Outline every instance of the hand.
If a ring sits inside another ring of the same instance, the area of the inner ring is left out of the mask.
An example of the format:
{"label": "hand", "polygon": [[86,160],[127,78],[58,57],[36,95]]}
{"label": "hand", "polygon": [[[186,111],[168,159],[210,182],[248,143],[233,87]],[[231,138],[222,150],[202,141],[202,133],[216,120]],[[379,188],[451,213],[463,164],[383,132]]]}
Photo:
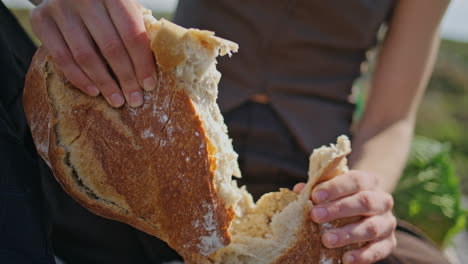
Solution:
{"label": "hand", "polygon": [[[149,40],[137,2],[133,0],[44,0],[31,12],[31,23],[34,32],[49,51],[54,61],[60,68],[67,79],[74,85],[91,96],[97,96],[100,92],[113,107],[121,107],[125,102],[125,98],[131,107],[137,107],[143,104],[143,95],[141,87],[147,90],[154,90],[156,86],[156,69]],[[111,73],[107,67],[108,63],[118,81],[114,80]]]}
{"label": "hand", "polygon": [[[346,264],[351,263],[355,264],[360,263],[373,263],[388,256],[396,246],[396,240],[394,232],[396,227],[396,218],[392,215],[393,199],[391,195],[378,189],[378,177],[373,173],[362,171],[351,171],[318,185],[312,191],[311,198],[315,205],[311,212],[311,216],[314,222],[323,223],[337,219],[355,216],[361,216],[364,218],[358,222],[324,232],[322,239],[322,243],[329,248],[335,248],[359,242],[368,242],[368,244],[363,248],[346,252],[343,257],[343,262]],[[298,192],[304,188],[305,183],[299,183],[294,187],[294,191]]]}

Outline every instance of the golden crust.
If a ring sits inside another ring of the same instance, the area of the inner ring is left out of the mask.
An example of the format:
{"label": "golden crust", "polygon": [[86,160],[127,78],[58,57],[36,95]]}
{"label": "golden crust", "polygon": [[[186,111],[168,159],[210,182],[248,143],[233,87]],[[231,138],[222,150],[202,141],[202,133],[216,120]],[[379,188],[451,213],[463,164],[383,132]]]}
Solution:
{"label": "golden crust", "polygon": [[[147,29],[155,34],[152,38],[152,45],[159,68],[157,90],[145,93],[145,102],[142,107],[135,109],[125,106],[119,109],[111,108],[102,97],[94,98],[85,95],[62,78],[59,71],[49,59],[45,48],[40,48],[34,57],[26,79],[24,95],[25,111],[38,152],[50,165],[57,179],[67,193],[88,209],[98,215],[126,223],[162,239],[181,254],[187,263],[213,263],[207,256],[230,243],[229,226],[235,215],[231,207],[227,210],[214,185],[214,172],[216,168],[216,149],[208,137],[200,117],[181,83],[177,83],[172,70],[186,59],[179,45],[188,39],[198,41],[205,49],[223,54],[237,50],[237,44],[215,37],[212,32],[192,29],[188,30],[166,21],[147,25]],[[273,263],[318,263],[323,259],[330,259],[337,264],[343,253],[350,248],[327,249],[320,242],[321,235],[328,226],[314,224],[308,215],[312,206],[309,202],[303,211],[301,229],[291,246]],[[342,173],[339,165],[347,153],[330,162],[308,191],[315,185]],[[272,213],[280,210],[297,196],[292,192],[283,190],[269,195],[282,203],[268,209]],[[332,222],[336,227],[359,220],[354,218]]]}
{"label": "golden crust", "polygon": [[[82,205],[98,215],[124,222],[166,241],[182,255],[207,254],[229,243],[228,226],[233,217],[232,209],[226,210],[223,202],[217,195],[213,181],[215,166],[214,149],[206,135],[203,125],[184,89],[175,89],[176,83],[170,73],[160,72],[156,91],[145,93],[145,104],[136,110],[127,106],[117,109],[112,108],[101,98],[88,97],[70,84],[63,83],[52,63],[48,62],[45,49],[40,47],[29,72],[24,95],[25,108],[37,148],[42,144],[48,144],[48,153],[40,153],[44,157],[49,157],[54,174],[64,189]],[[200,218],[208,220],[209,224],[200,222]]]}
{"label": "golden crust", "polygon": [[[293,264],[300,263],[326,263],[335,264],[342,263],[341,258],[345,252],[351,249],[360,247],[358,245],[354,245],[338,248],[328,249],[321,242],[321,237],[324,231],[331,228],[341,227],[349,223],[357,222],[358,218],[351,218],[344,220],[333,221],[327,224],[318,224],[312,221],[309,213],[313,206],[309,203],[304,209],[303,213],[305,217],[294,243],[273,263],[278,264],[284,264],[289,263]],[[330,161],[320,175],[315,179],[315,183],[311,187],[311,191],[314,186],[320,183],[331,179],[345,172],[340,169],[340,164],[349,152]]]}
{"label": "golden crust", "polygon": [[44,48],[40,48],[36,53],[33,58],[28,72],[26,76],[23,99],[24,109],[33,137],[38,152],[45,161],[50,165],[49,156],[49,129],[51,108],[46,89],[35,89],[35,87],[45,87],[47,75],[44,70],[46,62],[47,50]]}
{"label": "golden crust", "polygon": [[184,38],[193,37],[192,39],[197,39],[203,47],[213,52],[219,48],[220,55],[224,55],[233,52],[237,52],[238,48],[238,44],[215,36],[213,32],[205,30],[191,29],[186,29],[182,27],[164,19],[162,19],[156,24],[147,25],[147,29],[155,35],[152,39],[151,45],[158,63],[159,69],[166,71],[170,71],[183,62],[186,58],[181,47],[184,43]]}

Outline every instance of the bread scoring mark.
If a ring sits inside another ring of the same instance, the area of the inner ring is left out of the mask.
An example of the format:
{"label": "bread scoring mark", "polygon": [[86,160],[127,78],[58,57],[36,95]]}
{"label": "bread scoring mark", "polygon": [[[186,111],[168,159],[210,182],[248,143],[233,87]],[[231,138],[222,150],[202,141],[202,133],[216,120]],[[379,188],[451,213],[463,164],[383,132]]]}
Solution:
{"label": "bread scoring mark", "polygon": [[64,148],[65,152],[65,156],[64,161],[65,165],[71,169],[71,175],[73,180],[78,187],[80,189],[91,199],[100,202],[116,207],[122,212],[126,215],[130,215],[135,217],[143,221],[147,224],[158,231],[159,227],[155,225],[147,219],[143,217],[139,217],[135,215],[125,208],[112,201],[102,198],[99,196],[91,189],[85,184],[83,182],[81,178],[77,172],[75,168],[71,163],[70,158],[70,153]]}
{"label": "bread scoring mark", "polygon": [[[59,121],[51,125],[50,115],[47,120],[41,120],[47,122],[49,132],[51,130],[56,135],[55,146],[62,149],[64,152],[63,164],[70,169],[71,174],[70,174],[72,182],[76,187],[77,191],[82,193],[91,200],[96,201],[101,208],[105,205],[116,208],[123,215],[133,217],[142,221],[147,225],[151,227],[155,230],[159,230],[160,228],[145,218],[134,214],[124,207],[113,201],[101,197],[88,186],[83,181],[71,160],[71,154],[70,150],[72,146],[79,138],[83,134],[91,127],[92,123],[88,121],[84,124],[82,129],[79,134],[75,136],[67,145],[60,143],[59,139],[60,139],[59,127],[61,124]],[[51,101],[52,111],[51,115],[57,120],[62,120],[66,118],[60,118],[60,115],[73,114],[77,114],[77,108],[71,112],[63,111],[59,102],[65,95],[63,92],[59,93],[61,98],[54,98],[54,94],[47,90],[48,99]],[[59,78],[53,71],[52,67],[47,61],[46,66],[46,89],[50,89],[51,86],[54,79]],[[76,87],[65,87],[66,84],[61,86],[57,89],[64,91],[69,88],[71,92]],[[74,195],[72,196],[82,203],[90,203],[82,200],[84,198],[79,198]],[[87,109],[95,108],[96,104],[95,102],[88,106]],[[67,186],[67,192],[74,193],[73,189],[68,189],[73,186]],[[107,141],[103,140],[108,148],[110,147]],[[47,133],[47,140],[50,141],[49,137],[49,133]],[[95,213],[101,215],[101,213],[91,210]],[[107,214],[105,217],[109,217]]]}

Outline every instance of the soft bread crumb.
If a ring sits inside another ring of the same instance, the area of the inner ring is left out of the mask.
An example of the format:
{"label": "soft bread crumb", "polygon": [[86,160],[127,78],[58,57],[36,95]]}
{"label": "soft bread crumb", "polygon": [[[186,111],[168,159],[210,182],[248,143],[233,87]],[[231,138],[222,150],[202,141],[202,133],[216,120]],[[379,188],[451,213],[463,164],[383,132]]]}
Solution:
{"label": "soft bread crumb", "polygon": [[[231,140],[227,134],[227,129],[216,101],[218,93],[217,86],[221,77],[216,68],[216,57],[237,51],[237,44],[215,37],[213,32],[183,28],[163,19],[158,21],[152,17],[150,11],[143,11],[146,28],[150,35],[153,49],[158,50],[155,55],[160,70],[171,72],[177,81],[178,85],[177,89],[183,89],[190,98],[199,118],[201,119],[208,140],[207,144],[212,154],[211,160],[215,162],[214,167],[214,185],[218,195],[224,202],[226,210],[233,210],[237,215],[242,215],[242,209],[237,206],[240,199],[250,195],[245,191],[240,190],[231,180],[233,175],[240,178],[240,172],[237,162],[238,155],[233,149]],[[224,245],[219,239],[218,228],[214,214],[205,216],[202,223],[195,222],[191,224],[195,227],[202,228],[209,232],[208,236],[201,237],[198,246],[202,255],[208,255]],[[202,144],[199,148],[206,148]]]}
{"label": "soft bread crumb", "polygon": [[[319,181],[326,173],[327,166],[336,159],[349,153],[350,151],[350,143],[347,137],[343,136],[338,138],[337,145],[324,146],[314,151],[310,158],[309,180],[299,195],[294,192],[286,189],[282,189],[278,192],[268,193],[262,196],[256,204],[242,216],[235,219],[229,231],[233,236],[231,244],[226,247],[219,250],[212,257],[215,263],[230,263],[234,264],[247,263],[272,263],[287,250],[296,239],[304,227],[301,226],[312,206],[310,199],[311,190],[315,183]],[[346,160],[344,157],[337,167],[340,172],[347,172]],[[321,261],[324,263],[333,263],[323,255]]]}
{"label": "soft bread crumb", "polygon": [[[309,180],[300,194],[286,189],[266,194],[256,203],[244,187],[238,188],[236,181],[232,180],[232,176],[241,177],[237,162],[237,154],[233,151],[232,143],[227,134],[227,129],[216,101],[218,92],[217,87],[221,75],[216,68],[216,57],[237,51],[237,44],[215,37],[212,32],[193,29],[185,29],[164,20],[158,21],[153,18],[150,12],[145,12],[145,22],[153,43],[158,38],[158,34],[173,34],[169,37],[165,37],[172,45],[164,45],[165,52],[170,52],[172,56],[169,60],[162,54],[155,54],[159,65],[165,70],[172,70],[179,84],[179,89],[184,89],[190,97],[201,119],[208,138],[215,149],[215,156],[216,166],[214,184],[227,209],[234,208],[236,216],[229,229],[233,241],[224,248],[218,243],[215,222],[212,215],[208,215],[192,224],[194,228],[202,228],[213,231],[210,236],[203,237],[199,246],[201,255],[206,255],[220,248],[210,256],[210,263],[238,264],[243,263],[272,263],[289,249],[295,241],[312,206],[310,199],[310,194],[313,187],[318,181],[329,180],[325,178],[334,176],[325,170],[334,159],[342,158],[337,170],[341,172],[347,171],[346,160],[344,156],[350,152],[350,144],[348,138],[344,136],[339,137],[336,145],[324,146],[315,150],[310,157]],[[322,255],[320,262],[326,264],[333,261]]]}

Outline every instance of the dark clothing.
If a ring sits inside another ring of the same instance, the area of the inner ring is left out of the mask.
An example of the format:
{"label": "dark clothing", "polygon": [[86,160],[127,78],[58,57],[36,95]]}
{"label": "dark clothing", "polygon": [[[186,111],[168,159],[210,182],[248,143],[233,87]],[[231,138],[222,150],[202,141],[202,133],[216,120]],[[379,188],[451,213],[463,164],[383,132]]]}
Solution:
{"label": "dark clothing", "polygon": [[[292,188],[298,181],[307,181],[307,164],[291,163],[286,162],[300,155],[298,144],[289,134],[286,126],[278,122],[278,116],[270,105],[248,102],[225,114],[225,121],[229,128],[229,132],[233,139],[234,146],[239,155],[239,160],[243,177],[239,181],[241,185],[246,184],[249,191],[257,198],[267,191],[274,191],[281,187]],[[423,233],[413,226],[400,220],[395,234],[398,242],[397,247],[390,256],[377,263],[382,264],[449,264],[439,249]],[[331,132],[335,137],[339,135]],[[267,154],[273,150],[274,154]]]}
{"label": "dark clothing", "polygon": [[360,67],[368,50],[375,45],[378,29],[391,13],[394,0],[369,1],[365,0],[342,1],[338,0],[321,1],[317,0],[251,0],[247,1],[231,0],[180,0],[175,16],[175,22],[184,26],[213,30],[218,35],[239,43],[239,52],[230,58],[220,58],[218,68],[222,74],[218,101],[223,112],[233,109],[248,100],[252,95],[260,93],[268,95],[272,106],[281,120],[304,153],[308,155],[315,147],[335,141],[337,134],[350,134],[349,129],[355,107],[348,100],[353,82],[360,74]]}
{"label": "dark clothing", "polygon": [[12,15],[0,0],[0,263],[7,264],[55,263],[54,254],[67,263],[110,263],[114,264],[139,263],[160,263],[180,258],[176,253],[160,240],[124,224],[97,216],[82,207],[64,192],[45,163],[37,154],[27,125],[22,102],[22,93],[25,75],[36,48]]}
{"label": "dark clothing", "polygon": [[42,195],[39,188],[40,184],[39,170],[41,161],[35,151],[23,111],[22,102],[22,90],[24,77],[35,49],[33,44],[4,5],[0,1],[0,263],[54,263],[51,247],[47,239],[45,214],[42,199]]}

